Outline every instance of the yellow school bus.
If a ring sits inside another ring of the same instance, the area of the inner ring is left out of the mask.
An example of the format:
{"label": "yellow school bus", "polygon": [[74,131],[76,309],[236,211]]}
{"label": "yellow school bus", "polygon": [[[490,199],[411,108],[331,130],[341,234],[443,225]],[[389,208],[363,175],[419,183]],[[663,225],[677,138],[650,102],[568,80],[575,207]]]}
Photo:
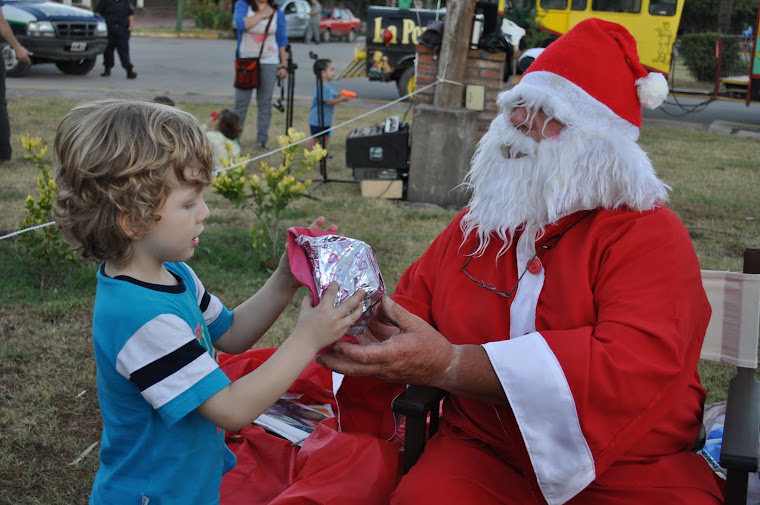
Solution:
{"label": "yellow school bus", "polygon": [[[550,32],[556,37],[565,33],[581,21],[593,17],[621,24],[626,27],[636,40],[641,63],[650,70],[655,70],[667,75],[670,71],[672,47],[675,42],[685,0],[515,0],[513,4],[508,0],[507,11],[505,12],[504,0],[499,0],[498,10],[510,17],[536,8],[536,16],[542,28]],[[519,24],[519,19],[513,19]]]}

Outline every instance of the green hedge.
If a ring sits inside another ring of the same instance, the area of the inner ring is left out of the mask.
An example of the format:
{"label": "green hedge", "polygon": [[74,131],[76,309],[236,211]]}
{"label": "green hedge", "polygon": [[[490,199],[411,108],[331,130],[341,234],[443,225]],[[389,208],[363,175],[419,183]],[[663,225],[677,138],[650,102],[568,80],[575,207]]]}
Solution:
{"label": "green hedge", "polygon": [[678,47],[679,53],[682,57],[693,78],[699,81],[716,82],[717,59],[715,55],[715,47],[720,34],[715,32],[704,32],[706,33],[688,34],[684,34],[678,37]]}
{"label": "green hedge", "polygon": [[[718,77],[717,67],[716,46],[721,35],[715,31],[695,34],[683,34],[678,37],[678,50],[693,78],[698,81],[715,82]],[[737,41],[737,37],[729,37],[724,39],[722,47],[722,57],[721,68],[726,69],[735,69],[740,68],[746,71],[748,63],[742,60],[740,54],[741,45]]]}
{"label": "green hedge", "polygon": [[233,27],[233,21],[232,14],[227,11],[217,4],[212,0],[201,0],[190,6],[190,13],[197,27],[202,28],[206,28],[226,30],[231,30]]}

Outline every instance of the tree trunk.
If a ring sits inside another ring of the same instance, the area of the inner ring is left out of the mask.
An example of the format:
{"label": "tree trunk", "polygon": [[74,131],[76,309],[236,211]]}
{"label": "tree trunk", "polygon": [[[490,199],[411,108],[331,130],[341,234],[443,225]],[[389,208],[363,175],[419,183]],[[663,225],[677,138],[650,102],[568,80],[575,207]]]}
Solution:
{"label": "tree trunk", "polygon": [[[438,68],[440,78],[463,84],[465,76],[466,62],[473,22],[473,14],[475,6],[475,0],[450,0],[447,4],[447,9]],[[461,107],[463,103],[464,90],[463,85],[444,83],[437,85],[434,97],[434,105],[442,107]]]}
{"label": "tree trunk", "polygon": [[720,0],[720,7],[718,19],[718,26],[719,32],[724,34],[730,32],[731,28],[731,20],[733,8],[733,0]]}

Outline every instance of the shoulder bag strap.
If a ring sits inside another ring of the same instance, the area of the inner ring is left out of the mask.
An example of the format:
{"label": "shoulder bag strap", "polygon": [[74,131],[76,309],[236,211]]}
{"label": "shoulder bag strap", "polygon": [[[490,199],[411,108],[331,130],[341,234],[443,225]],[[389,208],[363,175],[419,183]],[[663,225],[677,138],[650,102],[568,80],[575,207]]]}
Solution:
{"label": "shoulder bag strap", "polygon": [[262,42],[260,49],[260,53],[258,59],[260,60],[263,53],[263,49],[266,42],[266,38],[268,37],[268,31],[271,25],[274,16],[275,16],[277,12],[276,9],[270,17],[265,29],[265,36]]}

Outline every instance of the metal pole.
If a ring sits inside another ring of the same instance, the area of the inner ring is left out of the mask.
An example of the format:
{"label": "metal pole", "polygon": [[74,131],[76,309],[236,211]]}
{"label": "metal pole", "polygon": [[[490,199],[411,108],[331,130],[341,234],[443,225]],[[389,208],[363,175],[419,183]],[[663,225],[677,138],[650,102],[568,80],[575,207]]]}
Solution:
{"label": "metal pole", "polygon": [[182,32],[183,9],[184,4],[184,0],[178,0],[177,5],[177,21],[176,30],[178,33]]}
{"label": "metal pole", "polygon": [[713,95],[714,99],[718,97],[721,83],[722,73],[723,42],[723,37],[720,35],[717,42],[716,51],[717,66],[716,71],[716,78],[714,90]]}
{"label": "metal pole", "polygon": [[[317,101],[318,121],[319,131],[322,132],[318,138],[322,148],[326,150],[326,136],[323,132],[325,127],[324,122],[324,114],[323,107],[324,103],[323,94],[323,82],[321,74],[317,73]],[[327,166],[326,168],[327,157],[325,156],[320,161],[320,170],[323,182],[327,182]]]}

